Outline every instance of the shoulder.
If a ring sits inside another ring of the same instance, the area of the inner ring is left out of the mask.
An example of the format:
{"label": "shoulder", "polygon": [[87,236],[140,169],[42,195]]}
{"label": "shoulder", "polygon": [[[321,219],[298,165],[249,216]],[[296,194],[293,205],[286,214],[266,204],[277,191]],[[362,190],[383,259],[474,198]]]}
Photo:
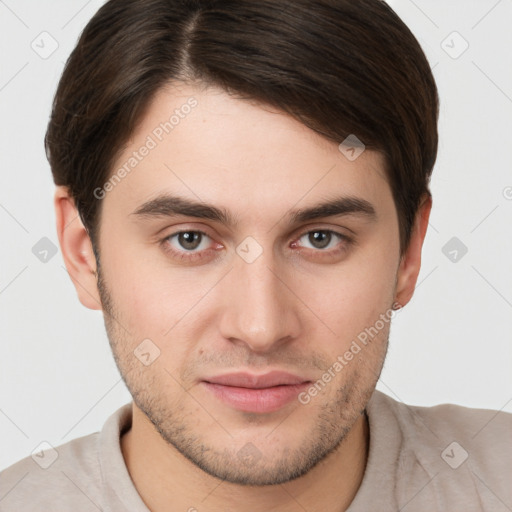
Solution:
{"label": "shoulder", "polygon": [[130,403],[116,411],[108,418],[101,431],[81,437],[55,447],[49,445],[12,465],[0,473],[0,512],[18,511],[33,512],[47,510],[74,510],[78,512],[95,511],[103,509],[105,499],[104,492],[105,467],[112,466],[112,472],[118,472],[123,463],[119,445],[120,432],[131,420]]}
{"label": "shoulder", "polygon": [[472,408],[451,404],[445,404],[428,407],[408,405],[377,391],[372,398],[373,411],[387,411],[389,425],[393,425],[395,432],[401,439],[403,468],[409,468],[411,476],[414,467],[421,468],[417,471],[432,481],[429,491],[445,499],[448,495],[458,499],[465,495],[473,505],[494,506],[493,510],[500,510],[504,503],[512,503],[512,493],[509,479],[512,472],[512,414],[502,411]]}
{"label": "shoulder", "polygon": [[72,503],[77,505],[76,510],[91,510],[95,508],[90,500],[99,493],[98,483],[101,479],[98,458],[98,446],[99,432],[70,441],[54,448],[49,445],[42,450],[17,462],[0,473],[0,510],[4,512],[17,510],[32,511],[57,508]]}
{"label": "shoulder", "polygon": [[385,407],[391,410],[400,425],[406,428],[413,426],[418,427],[435,429],[439,432],[455,435],[467,439],[509,443],[512,424],[512,413],[502,411],[487,409],[471,408],[453,404],[442,404],[428,407],[422,406],[408,405],[376,390],[374,398],[380,407]]}

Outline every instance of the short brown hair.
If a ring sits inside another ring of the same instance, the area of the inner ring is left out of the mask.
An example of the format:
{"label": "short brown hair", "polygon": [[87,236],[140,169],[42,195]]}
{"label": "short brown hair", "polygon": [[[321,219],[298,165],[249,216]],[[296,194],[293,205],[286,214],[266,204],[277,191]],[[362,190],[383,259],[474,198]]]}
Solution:
{"label": "short brown hair", "polygon": [[47,153],[56,185],[67,185],[93,243],[99,222],[101,201],[92,192],[108,180],[116,157],[144,114],[144,110],[159,89],[172,81],[195,82],[217,86],[232,94],[257,100],[286,112],[324,137],[337,143],[354,133],[368,148],[383,152],[387,166],[386,171],[399,217],[401,253],[407,248],[414,219],[423,195],[429,194],[429,182],[437,151],[438,93],[429,64],[416,38],[390,7],[382,0],[109,0],[90,20],[68,60],[57,90],[45,140]]}

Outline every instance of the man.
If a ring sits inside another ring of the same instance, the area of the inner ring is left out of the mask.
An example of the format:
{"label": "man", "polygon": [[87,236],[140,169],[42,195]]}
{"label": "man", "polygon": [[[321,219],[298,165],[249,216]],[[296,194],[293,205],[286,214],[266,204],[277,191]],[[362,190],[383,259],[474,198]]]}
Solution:
{"label": "man", "polygon": [[408,407],[374,390],[387,350],[391,318],[413,296],[432,202],[428,186],[437,151],[438,96],[430,68],[415,38],[390,8],[379,0],[261,0],[110,0],[90,21],[71,56],[58,87],[46,139],[56,190],[57,229],[63,257],[83,306],[102,310],[115,361],[134,400],[109,417],[102,431],[57,447],[58,459],[45,470],[28,457],[1,473],[0,510],[219,511],[450,511],[505,510],[510,507],[511,415],[447,405],[430,408]]}

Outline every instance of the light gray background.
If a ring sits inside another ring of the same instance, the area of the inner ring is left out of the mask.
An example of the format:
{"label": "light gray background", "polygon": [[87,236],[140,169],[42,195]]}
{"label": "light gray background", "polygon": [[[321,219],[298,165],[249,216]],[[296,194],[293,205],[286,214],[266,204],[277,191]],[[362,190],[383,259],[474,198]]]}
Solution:
{"label": "light gray background", "polygon": [[[423,265],[415,297],[393,322],[389,354],[378,388],[405,403],[424,405],[449,402],[470,406],[512,411],[512,56],[512,0],[462,0],[454,1],[398,0],[390,2],[420,41],[433,67],[441,98],[439,154],[432,181],[434,206],[423,255]],[[31,453],[43,440],[55,445],[100,429],[107,416],[130,398],[113,363],[100,312],[87,310],[79,303],[59,252],[44,263],[31,250],[43,236],[57,244],[52,203],[53,185],[42,143],[53,95],[63,66],[83,27],[103,2],[99,0],[62,0],[49,2],[0,0],[1,69],[0,73],[1,133],[0,218],[2,246],[0,280],[1,341],[0,372],[0,469]],[[463,257],[459,248],[455,263],[443,253],[444,245],[455,236],[469,249]],[[53,40],[59,46],[50,56]]]}

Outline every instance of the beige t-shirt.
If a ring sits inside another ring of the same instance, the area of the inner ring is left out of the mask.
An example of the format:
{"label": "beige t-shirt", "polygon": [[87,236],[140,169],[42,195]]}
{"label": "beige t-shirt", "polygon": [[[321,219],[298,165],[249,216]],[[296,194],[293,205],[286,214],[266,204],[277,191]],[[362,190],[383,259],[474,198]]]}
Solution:
{"label": "beige t-shirt", "polygon": [[[471,409],[453,405],[442,405],[428,408],[405,405],[376,390],[367,408],[370,427],[369,459],[361,486],[347,512],[432,512],[436,511],[459,512],[510,512],[512,508],[512,414],[488,410]],[[131,426],[131,405],[127,404],[110,416],[101,431],[75,440],[22,460],[0,473],[0,512],[64,511],[83,512],[148,512],[127,471],[120,447],[120,434]],[[209,510],[205,502],[204,511]]]}

